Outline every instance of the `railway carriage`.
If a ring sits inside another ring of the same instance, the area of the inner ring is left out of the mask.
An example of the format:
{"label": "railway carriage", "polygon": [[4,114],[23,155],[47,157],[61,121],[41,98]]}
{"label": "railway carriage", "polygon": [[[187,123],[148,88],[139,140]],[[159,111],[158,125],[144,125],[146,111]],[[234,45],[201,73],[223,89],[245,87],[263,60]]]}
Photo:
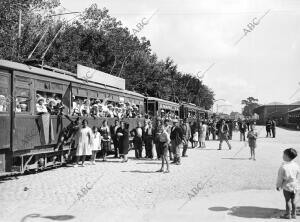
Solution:
{"label": "railway carriage", "polygon": [[288,111],[287,115],[288,121],[288,125],[293,127],[294,128],[298,130],[300,130],[300,108],[295,108],[295,109]]}
{"label": "railway carriage", "polygon": [[[75,154],[75,150],[70,148],[71,144],[67,143],[58,150],[56,146],[62,130],[78,117],[72,116],[72,111],[74,107],[74,101],[107,101],[114,104],[129,103],[134,105],[142,115],[146,113],[155,119],[160,118],[188,118],[190,122],[207,117],[211,113],[193,104],[186,103],[180,104],[153,97],[146,97],[138,93],[125,90],[125,80],[105,73],[82,66],[77,70],[77,74],[44,65],[37,67],[4,60],[0,60],[0,172],[19,172],[23,173],[28,170],[36,170],[59,165],[66,163],[67,159]],[[62,111],[69,116],[44,114],[40,115],[36,112],[37,98],[48,97],[56,99],[63,102],[65,109]],[[90,126],[100,126],[105,118],[111,126],[116,118],[83,116],[79,116],[80,119],[87,119]],[[128,118],[124,120],[130,124],[130,130],[137,125],[137,122],[144,123],[144,118]],[[81,69],[86,75],[79,75]],[[101,73],[95,77],[94,72]]]}
{"label": "railway carriage", "polygon": [[179,111],[180,105],[177,103],[153,97],[147,97],[145,100],[145,109],[146,113],[150,116],[152,116],[155,118],[160,117],[158,118],[163,118],[167,116],[171,118],[178,117],[179,115]]}
{"label": "railway carriage", "polygon": [[[81,80],[73,73],[58,69],[49,67],[40,68],[9,61],[0,60],[0,165],[0,172],[7,172],[16,171],[22,173],[27,170],[58,165],[65,163],[66,159],[66,154],[70,154],[69,146],[65,146],[60,150],[54,150],[61,130],[71,122],[63,116],[53,115],[49,116],[45,124],[41,124],[42,115],[37,115],[35,108],[37,95],[56,97],[64,103],[65,107],[64,113],[71,114],[72,103],[73,99],[105,99],[113,103],[128,102],[136,104],[142,114],[144,111],[144,103],[145,97],[138,93],[101,84],[100,82],[86,81]],[[89,120],[89,126],[99,126],[104,118],[81,117]],[[131,118],[125,119],[132,127],[136,126],[137,120],[143,122],[143,118]],[[106,118],[111,125],[114,121],[114,118]]]}
{"label": "railway carriage", "polygon": [[207,111],[199,107],[194,104],[190,103],[182,103],[180,107],[180,118],[183,119],[189,119],[189,122],[193,122],[198,120],[203,119],[205,118],[206,114]]}

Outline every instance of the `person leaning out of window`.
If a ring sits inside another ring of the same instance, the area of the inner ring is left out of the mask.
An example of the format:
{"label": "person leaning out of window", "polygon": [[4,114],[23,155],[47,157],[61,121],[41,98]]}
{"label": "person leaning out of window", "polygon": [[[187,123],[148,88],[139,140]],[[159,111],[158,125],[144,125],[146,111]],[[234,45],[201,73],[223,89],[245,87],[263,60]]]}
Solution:
{"label": "person leaning out of window", "polygon": [[36,109],[37,114],[40,115],[45,113],[49,113],[48,112],[47,108],[45,104],[45,99],[43,97],[39,97],[37,100]]}

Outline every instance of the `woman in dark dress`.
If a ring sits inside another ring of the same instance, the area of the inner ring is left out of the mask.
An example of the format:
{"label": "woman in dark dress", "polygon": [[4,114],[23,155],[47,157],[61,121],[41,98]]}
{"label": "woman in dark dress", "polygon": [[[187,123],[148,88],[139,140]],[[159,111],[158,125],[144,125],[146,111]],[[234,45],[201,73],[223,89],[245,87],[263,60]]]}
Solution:
{"label": "woman in dark dress", "polygon": [[110,152],[110,146],[111,146],[110,142],[111,138],[110,133],[110,128],[109,128],[107,120],[105,120],[104,119],[103,124],[100,128],[100,130],[99,130],[102,137],[102,142],[101,140],[102,147],[101,152],[102,150],[103,161],[106,161],[106,157],[109,150]]}
{"label": "woman in dark dress", "polygon": [[127,156],[128,152],[129,144],[129,124],[124,122],[121,122],[121,128],[120,126],[117,130],[117,135],[119,136],[120,156],[124,157],[123,158],[122,162],[127,162],[128,160]]}

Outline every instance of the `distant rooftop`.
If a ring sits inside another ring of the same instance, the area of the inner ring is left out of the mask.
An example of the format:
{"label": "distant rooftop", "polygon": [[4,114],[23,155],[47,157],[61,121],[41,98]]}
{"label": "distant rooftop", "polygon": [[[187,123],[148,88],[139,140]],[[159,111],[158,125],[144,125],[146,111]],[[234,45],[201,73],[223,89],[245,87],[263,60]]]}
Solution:
{"label": "distant rooftop", "polygon": [[280,102],[279,102],[272,102],[268,104],[265,105],[288,105]]}

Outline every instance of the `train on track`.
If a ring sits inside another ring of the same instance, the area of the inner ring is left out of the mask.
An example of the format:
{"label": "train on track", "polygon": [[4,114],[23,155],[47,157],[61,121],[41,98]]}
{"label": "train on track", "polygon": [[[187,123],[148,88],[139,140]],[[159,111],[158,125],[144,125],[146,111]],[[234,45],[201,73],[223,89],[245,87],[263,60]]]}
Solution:
{"label": "train on track", "polygon": [[[111,86],[105,84],[101,81],[94,80],[85,81],[76,74],[63,70],[46,66],[42,66],[38,67],[0,59],[0,173],[15,172],[25,173],[25,171],[56,166],[65,164],[70,155],[74,154],[69,145],[67,144],[58,150],[55,147],[62,129],[70,124],[70,119],[76,119],[71,114],[73,100],[79,98],[84,99],[105,100],[116,103],[122,102],[123,103],[129,102],[133,103],[137,106],[142,117],[138,118],[130,118],[126,119],[132,128],[136,126],[137,122],[143,122],[145,113],[154,118],[163,116],[167,113],[172,113],[182,118],[189,118],[193,121],[202,118],[208,118],[214,114],[193,104],[185,103],[180,104],[153,97],[145,97],[144,95],[126,90],[125,87]],[[36,111],[36,102],[37,95],[54,95],[63,101],[66,108],[64,111],[70,118],[60,115],[49,115],[46,124],[41,124],[42,118]],[[90,125],[100,126],[103,119],[107,119],[109,125],[114,123],[115,118],[100,117],[96,118],[89,116],[80,118],[88,119]]]}

